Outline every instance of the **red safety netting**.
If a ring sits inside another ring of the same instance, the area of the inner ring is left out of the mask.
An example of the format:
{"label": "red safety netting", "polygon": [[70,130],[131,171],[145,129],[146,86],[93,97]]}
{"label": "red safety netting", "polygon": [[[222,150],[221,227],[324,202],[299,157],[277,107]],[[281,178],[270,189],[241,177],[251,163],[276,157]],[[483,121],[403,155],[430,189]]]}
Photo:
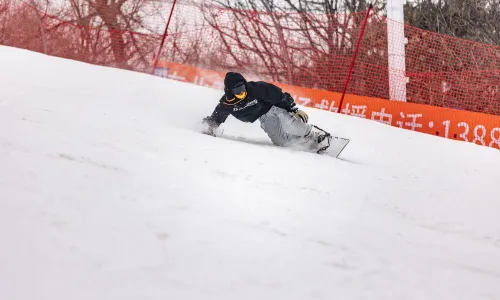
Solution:
{"label": "red safety netting", "polygon": [[151,72],[154,54],[158,49],[163,33],[171,5],[163,2],[138,0],[128,1],[124,4],[129,6],[119,10],[112,6],[119,1],[112,0],[108,6],[96,8],[90,5],[92,1],[80,0],[56,2],[0,0],[0,44],[31,50],[55,56],[77,60],[94,64],[114,67],[144,72]]}
{"label": "red safety netting", "polygon": [[[398,100],[500,115],[500,47],[467,41],[422,30],[386,19],[376,10],[370,14],[358,53],[356,47],[366,12],[347,14],[330,14],[283,12],[265,12],[256,8],[224,8],[202,0],[177,0],[172,14],[173,1],[135,0],[69,0],[65,1],[11,0],[0,0],[0,44],[12,46],[91,63],[151,73],[156,60],[156,53],[160,53],[158,59],[222,71],[234,70],[263,79],[300,86],[342,92],[345,86],[354,54],[357,56],[347,90],[348,94]],[[159,52],[163,34],[170,15],[172,16],[165,43]]]}

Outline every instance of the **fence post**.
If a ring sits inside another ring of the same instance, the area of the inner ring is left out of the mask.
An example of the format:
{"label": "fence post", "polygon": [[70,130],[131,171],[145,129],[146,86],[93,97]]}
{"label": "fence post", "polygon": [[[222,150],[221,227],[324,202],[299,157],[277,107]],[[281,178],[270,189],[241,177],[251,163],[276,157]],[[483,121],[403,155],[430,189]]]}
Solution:
{"label": "fence post", "polygon": [[363,23],[359,38],[357,42],[357,44],[353,57],[349,70],[348,74],[340,102],[339,107],[338,113],[341,113],[342,109],[343,102],[347,88],[351,78],[352,73],[356,59],[361,43],[362,38],[364,34],[369,16],[372,9],[374,5],[370,4]]}
{"label": "fence post", "polygon": [[155,57],[152,73],[154,76],[154,73],[157,67],[159,59],[160,54],[167,36],[168,36],[168,30],[169,26],[177,0],[173,0],[172,7],[171,5],[171,10],[169,16],[161,42],[156,56]]}
{"label": "fence post", "polygon": [[387,0],[387,31],[388,53],[389,90],[389,99],[401,101],[406,101],[407,97],[406,86],[406,77],[405,48],[405,35],[404,12],[404,4],[405,0]]}

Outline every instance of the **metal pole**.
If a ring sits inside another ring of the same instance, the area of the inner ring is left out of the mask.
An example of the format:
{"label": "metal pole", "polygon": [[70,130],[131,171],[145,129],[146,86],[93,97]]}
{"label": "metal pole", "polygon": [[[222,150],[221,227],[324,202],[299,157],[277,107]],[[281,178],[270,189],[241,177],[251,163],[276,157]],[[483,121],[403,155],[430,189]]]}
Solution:
{"label": "metal pole", "polygon": [[364,34],[369,16],[373,6],[371,3],[366,14],[362,27],[359,38],[358,39],[356,48],[353,57],[349,70],[348,76],[346,81],[342,95],[339,106],[339,111],[337,112],[341,113],[343,103],[346,91],[348,87],[356,59],[361,44],[362,38]]}
{"label": "metal pole", "polygon": [[165,40],[168,35],[168,30],[171,20],[173,13],[177,0],[174,0],[172,4],[171,9],[167,23],[165,29],[160,46],[159,47],[157,54],[155,58],[154,66],[153,67],[152,73],[153,75],[157,67],[161,51],[164,45]]}

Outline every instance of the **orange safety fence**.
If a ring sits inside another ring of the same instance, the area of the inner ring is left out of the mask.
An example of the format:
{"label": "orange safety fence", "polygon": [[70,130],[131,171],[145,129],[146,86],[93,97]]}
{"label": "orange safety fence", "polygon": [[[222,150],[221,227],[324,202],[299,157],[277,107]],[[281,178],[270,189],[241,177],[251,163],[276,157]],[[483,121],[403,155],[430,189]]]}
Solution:
{"label": "orange safety fence", "polygon": [[[420,104],[416,104],[370,97],[353,95],[346,95],[341,113],[357,117],[369,119],[389,125],[442,137],[500,149],[500,116],[438,107]],[[204,69],[170,62],[160,61],[155,75],[172,79],[218,89],[222,89],[225,73],[217,71]],[[291,94],[299,105],[337,112],[339,109],[338,104],[341,97],[341,93],[332,92],[272,82]],[[248,80],[259,80],[255,76],[247,75]]]}
{"label": "orange safety fence", "polygon": [[[312,12],[276,11],[270,12],[248,9],[222,8],[204,1],[196,1],[196,6],[178,5],[174,13],[182,19],[177,24],[184,24],[182,28],[198,28],[191,31],[170,31],[160,59],[207,69],[223,71],[231,69],[255,75],[264,80],[334,92],[342,92],[349,74],[352,58],[357,54],[347,94],[395,100],[500,115],[500,47],[456,38],[423,30],[385,18],[382,11],[376,9],[370,14],[364,35],[359,39],[366,12],[338,13],[332,14]],[[359,53],[355,50],[360,42]],[[401,57],[400,61],[393,57]]]}

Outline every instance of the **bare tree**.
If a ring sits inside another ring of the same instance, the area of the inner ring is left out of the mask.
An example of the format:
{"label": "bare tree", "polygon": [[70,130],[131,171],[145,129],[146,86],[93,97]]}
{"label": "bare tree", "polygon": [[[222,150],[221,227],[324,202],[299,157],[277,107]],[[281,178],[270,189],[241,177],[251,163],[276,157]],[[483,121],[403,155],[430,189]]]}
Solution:
{"label": "bare tree", "polygon": [[1,27],[2,37],[1,44],[15,47],[32,49],[36,51],[43,52],[44,48],[40,38],[40,23],[38,18],[32,9],[26,9],[26,4],[13,1],[4,0],[0,6],[1,10],[0,15],[2,19],[2,23]]}
{"label": "bare tree", "polygon": [[[283,1],[265,0],[224,0],[217,3],[225,9],[222,15],[218,9],[208,10],[205,16],[219,36],[221,46],[219,50],[226,54],[225,59],[221,64],[223,69],[236,68],[256,72],[262,77],[266,77],[277,81],[339,91],[343,83],[341,76],[334,76],[330,74],[346,73],[365,13],[355,13],[367,9],[367,1],[339,0],[287,0]],[[377,8],[383,8],[383,4],[378,4]]]}
{"label": "bare tree", "polygon": [[43,24],[45,16],[47,15],[47,10],[49,6],[50,0],[45,0],[41,2],[38,2],[34,0],[30,0],[30,4],[34,7],[34,11],[38,21],[38,27],[40,31],[40,38],[42,43],[43,51],[42,53],[47,54],[48,54],[47,41],[44,24]]}
{"label": "bare tree", "polygon": [[427,30],[460,38],[496,45],[500,45],[500,0],[415,0],[405,5],[405,19],[410,25]]}
{"label": "bare tree", "polygon": [[[150,57],[153,51],[151,43],[152,37],[147,35],[155,31],[144,20],[150,15],[156,12],[154,7],[157,3],[147,0],[70,0],[70,5],[69,22],[78,24],[80,31],[80,36],[81,44],[84,48],[94,52],[105,53],[109,48],[112,53],[114,60],[114,65],[121,68],[134,69],[131,65],[132,61],[137,61],[144,65],[150,63]],[[102,39],[109,39],[110,42],[102,49],[105,44]]]}
{"label": "bare tree", "polygon": [[6,41],[8,37],[9,31],[8,29],[11,18],[11,14],[12,6],[11,0],[0,0],[0,44],[6,44]]}

